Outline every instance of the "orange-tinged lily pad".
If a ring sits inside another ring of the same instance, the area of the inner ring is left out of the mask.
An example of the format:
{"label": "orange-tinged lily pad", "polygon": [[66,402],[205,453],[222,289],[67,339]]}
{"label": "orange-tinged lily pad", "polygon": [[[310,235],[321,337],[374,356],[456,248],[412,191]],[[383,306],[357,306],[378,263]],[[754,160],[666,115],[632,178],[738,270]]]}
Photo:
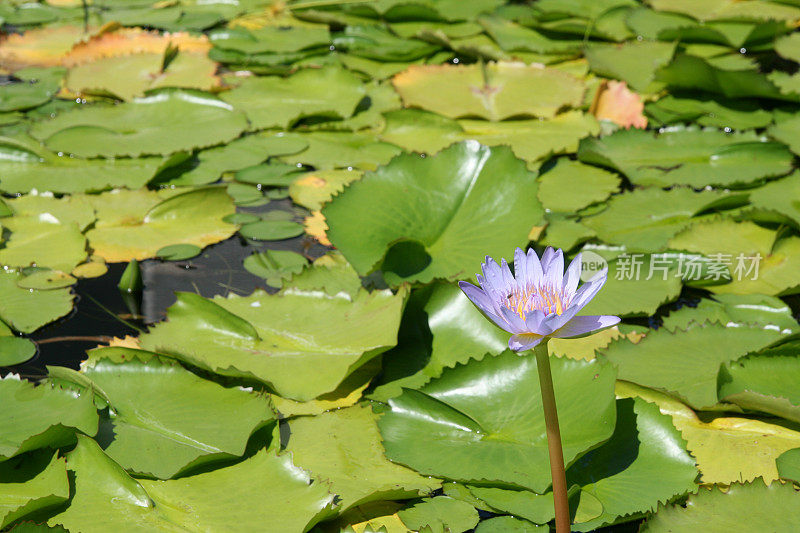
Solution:
{"label": "orange-tinged lily pad", "polygon": [[590,110],[598,120],[607,120],[627,129],[632,127],[642,129],[646,128],[648,121],[644,114],[644,104],[639,94],[629,90],[625,81],[606,80],[602,83],[596,94]]}
{"label": "orange-tinged lily pad", "polygon": [[73,47],[62,61],[63,66],[73,66],[88,63],[102,58],[113,57],[142,53],[148,53],[163,54],[169,45],[176,47],[181,51],[205,54],[212,47],[205,36],[194,36],[184,32],[164,34],[139,28],[122,28],[112,31],[104,31]]}

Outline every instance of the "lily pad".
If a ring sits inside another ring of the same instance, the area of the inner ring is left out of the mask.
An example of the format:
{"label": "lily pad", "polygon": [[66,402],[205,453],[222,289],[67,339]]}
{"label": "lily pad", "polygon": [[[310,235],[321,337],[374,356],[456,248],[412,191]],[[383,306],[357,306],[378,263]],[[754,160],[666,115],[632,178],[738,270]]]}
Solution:
{"label": "lily pad", "polygon": [[18,376],[10,374],[0,381],[0,397],[6,407],[0,417],[3,439],[0,443],[0,460],[5,460],[28,451],[46,447],[56,447],[75,442],[76,431],[94,436],[98,428],[98,417],[91,394],[80,394],[71,388],[55,384],[49,381],[36,385],[28,381],[20,380]]}
{"label": "lily pad", "polygon": [[282,240],[296,237],[303,234],[304,230],[302,225],[296,222],[291,221],[269,220],[264,220],[244,225],[240,228],[239,233],[246,238],[258,240],[273,241]]}
{"label": "lily pad", "polygon": [[233,140],[247,128],[247,120],[244,114],[212,96],[204,93],[181,90],[165,90],[156,94],[112,107],[96,107],[60,114],[50,121],[35,123],[30,133],[54,151],[71,153],[81,157],[92,157],[137,156],[149,154],[170,154],[178,151],[211,146]]}
{"label": "lily pad", "polygon": [[18,281],[24,277],[20,272],[9,270],[3,270],[0,274],[0,319],[17,331],[24,333],[31,333],[40,327],[65,315],[71,311],[74,297],[69,288],[47,290],[25,289],[18,286]]}
{"label": "lily pad", "polygon": [[171,261],[180,261],[192,258],[197,256],[201,253],[202,249],[196,245],[190,244],[177,244],[166,246],[158,250],[155,255],[159,259]]}
{"label": "lily pad", "polygon": [[293,275],[301,272],[308,263],[308,260],[302,255],[292,251],[282,250],[265,250],[264,252],[252,254],[245,259],[243,263],[244,268],[249,272],[257,276],[265,278],[268,286],[280,288],[285,280],[290,279]]}
{"label": "lily pad", "polygon": [[290,134],[291,138],[300,139],[308,143],[308,148],[301,152],[280,158],[287,163],[309,165],[321,170],[328,170],[340,168],[352,169],[373,170],[379,166],[387,163],[395,156],[401,152],[400,148],[385,142],[381,142],[374,134],[366,132],[320,132],[296,133]]}
{"label": "lily pad", "polygon": [[294,203],[313,211],[321,209],[322,205],[327,202],[334,196],[339,193],[348,185],[362,176],[363,172],[352,170],[329,170],[327,171],[317,171],[305,174],[294,180],[289,186],[289,193]]}
{"label": "lily pad", "polygon": [[43,148],[36,143],[22,142],[18,139],[0,138],[0,190],[7,193],[27,193],[33,189],[58,193],[93,192],[124,186],[133,189],[140,188],[155,176],[162,163],[161,158],[147,157],[135,159],[96,159],[90,160],[58,155]]}
{"label": "lily pad", "polygon": [[[497,482],[530,489],[542,493],[551,484],[547,456],[547,447],[535,359],[531,356],[521,356],[507,350],[498,356],[486,356],[480,361],[446,370],[441,376],[418,390],[409,389],[389,401],[390,409],[379,422],[387,457],[396,462],[407,465],[424,474],[466,482]],[[571,464],[584,452],[607,439],[613,430],[615,416],[614,397],[611,391],[615,377],[613,367],[599,362],[553,359],[551,363],[561,422],[561,433],[566,464]],[[496,417],[497,409],[502,409],[503,417]]]}
{"label": "lily pad", "polygon": [[772,181],[750,192],[749,197],[750,203],[756,207],[776,211],[792,219],[796,225],[800,226],[800,204],[797,200],[800,195],[800,173],[796,172],[787,177]]}
{"label": "lily pad", "polygon": [[114,460],[129,471],[162,479],[171,477],[189,468],[243,456],[249,436],[260,427],[273,421],[274,417],[267,396],[235,388],[226,388],[211,381],[201,379],[172,360],[165,359],[144,351],[112,347],[93,351],[82,371],[95,387],[102,391],[111,408],[107,417],[102,418],[99,440],[105,441],[105,452]]}
{"label": "lily pad", "polygon": [[[595,167],[566,159],[559,159],[553,167],[542,173],[539,178],[540,183],[538,197],[544,207],[549,210],[570,213],[581,209],[591,204],[605,200],[610,194],[618,190],[620,182],[620,178],[611,173]],[[567,190],[572,191],[568,196],[563,192]]]}
{"label": "lily pad", "polygon": [[[236,526],[244,530],[257,530],[268,522],[279,531],[301,531],[312,527],[316,522],[330,514],[333,497],[322,483],[311,483],[306,472],[292,464],[290,455],[264,451],[236,465],[177,480],[160,481],[132,479],[89,438],[81,437],[76,448],[67,455],[67,468],[75,477],[75,490],[69,508],[47,521],[49,525],[62,525],[70,530],[98,532],[122,528],[132,531],[148,531],[159,530],[176,531],[206,527],[225,529],[231,526],[230,513],[238,515]],[[242,479],[249,479],[250,483],[242,484]]]}
{"label": "lily pad", "polygon": [[408,499],[428,493],[440,487],[440,481],[419,475],[414,471],[390,462],[384,455],[376,422],[377,418],[366,404],[320,414],[315,417],[305,417],[292,420],[289,424],[291,435],[286,449],[291,452],[295,464],[313,473],[318,478],[331,482],[331,491],[338,495],[341,512],[370,501]]}
{"label": "lily pad", "polygon": [[197,166],[175,178],[169,180],[169,184],[177,186],[188,185],[199,185],[214,182],[226,172],[234,172],[261,163],[269,157],[295,153],[301,151],[307,147],[308,143],[302,139],[295,137],[288,137],[281,134],[262,133],[254,135],[249,135],[232,141],[223,146],[216,147],[201,151],[197,155]]}
{"label": "lily pad", "polygon": [[583,83],[572,75],[559,70],[515,63],[489,63],[483,68],[479,65],[412,66],[406,71],[394,77],[393,82],[406,107],[417,107],[439,113],[449,118],[478,117],[495,121],[516,116],[531,116],[551,118],[563,107],[577,107],[581,102],[584,90]]}
{"label": "lily pad", "polygon": [[221,96],[224,101],[245,112],[252,126],[257,129],[277,127],[285,128],[302,118],[317,116],[330,116],[344,119],[353,115],[357,106],[366,93],[365,88],[355,75],[343,69],[334,67],[328,67],[321,69],[304,69],[287,78],[275,77],[254,77],[246,80],[238,87]]}
{"label": "lily pad", "polygon": [[[527,171],[523,162],[515,159],[508,148],[486,148],[475,142],[467,142],[452,147],[433,157],[421,158],[416,155],[400,155],[388,165],[354,183],[321,210],[330,227],[328,237],[362,276],[382,265],[383,273],[392,284],[407,281],[428,282],[435,278],[462,279],[469,277],[486,254],[499,257],[526,241],[529,228],[540,218],[535,207],[536,184],[533,174]],[[424,196],[409,196],[403,192],[410,189],[426,191]],[[481,220],[481,224],[475,227],[474,220]]]}
{"label": "lily pad", "polygon": [[429,531],[433,533],[463,533],[472,529],[477,525],[479,518],[478,512],[468,503],[445,496],[438,496],[434,498],[424,500],[411,507],[398,512],[398,516],[406,526],[416,531]]}
{"label": "lily pad", "polygon": [[665,187],[677,184],[683,184],[698,188],[710,185],[735,186],[749,183],[764,178],[782,175],[791,171],[791,155],[784,145],[767,141],[750,132],[746,133],[728,134],[718,130],[675,127],[656,135],[637,129],[623,130],[601,139],[588,139],[582,142],[578,157],[583,161],[610,167],[620,171],[636,185]]}
{"label": "lily pad", "polygon": [[24,482],[0,482],[0,527],[4,528],[10,524],[28,515],[56,507],[67,501],[69,497],[69,483],[64,459],[54,456],[46,468],[31,479]]}
{"label": "lily pad", "polygon": [[645,108],[647,114],[658,122],[665,124],[672,124],[696,121],[699,125],[720,128],[729,128],[738,130],[758,128],[763,128],[771,124],[773,120],[773,112],[763,109],[757,100],[733,99],[716,99],[697,95],[692,97],[679,97],[672,95],[668,95],[654,102],[647,104]]}
{"label": "lily pad", "polygon": [[414,109],[405,109],[387,114],[387,124],[380,138],[407,149],[431,155],[454,143],[471,138],[489,146],[509,145],[517,156],[529,162],[531,168],[536,168],[533,163],[552,154],[576,152],[580,138],[599,132],[598,124],[591,115],[575,111],[562,113],[549,120],[512,120],[497,122],[478,120],[451,120],[436,114]]}
{"label": "lily pad", "polygon": [[634,516],[638,513],[656,511],[659,506],[696,489],[695,480],[697,473],[694,460],[685,449],[686,444],[679,431],[675,429],[669,416],[659,412],[658,407],[641,399],[623,399],[617,401],[617,421],[614,433],[610,439],[578,460],[568,471],[568,484],[580,484],[582,491],[594,496],[602,505],[602,515],[574,527],[579,531],[587,531]]}
{"label": "lily pad", "polygon": [[619,79],[628,83],[634,90],[642,92],[652,90],[651,85],[655,78],[656,71],[661,67],[669,63],[673,56],[676,48],[676,43],[654,41],[634,40],[619,44],[593,44],[586,47],[585,53],[591,70],[599,75]]}
{"label": "lily pad", "polygon": [[75,93],[86,95],[112,95],[122,100],[130,100],[136,97],[141,97],[149,90],[166,87],[177,87],[189,89],[210,90],[221,84],[215,73],[218,65],[203,53],[179,52],[164,69],[163,53],[138,53],[127,55],[99,58],[91,62],[74,66],[69,71],[65,81],[66,88]]}
{"label": "lily pad", "polygon": [[68,274],[58,270],[42,269],[26,275],[17,282],[18,286],[25,289],[37,289],[42,290],[57,289],[72,286],[78,281],[75,278]]}
{"label": "lily pad", "polygon": [[47,218],[47,213],[43,213],[38,216],[18,216],[4,220],[4,226],[12,231],[0,253],[0,263],[10,267],[21,267],[34,266],[50,268],[64,272],[69,272],[76,266],[87,258],[86,239],[77,224],[73,223],[62,224],[51,215]]}
{"label": "lily pad", "polygon": [[599,351],[618,367],[620,379],[676,393],[690,405],[696,408],[711,407],[717,403],[717,378],[721,365],[776,342],[786,334],[755,324],[731,322],[727,324],[708,323],[692,324],[685,330],[670,331],[665,329],[650,331],[637,344],[625,339],[616,340]]}
{"label": "lily pad", "polygon": [[[130,213],[116,220],[104,218],[102,211],[98,212],[98,223],[85,234],[93,251],[108,262],[126,262],[132,259],[142,260],[156,256],[163,247],[174,244],[184,244],[202,247],[224,240],[235,232],[236,226],[222,221],[224,217],[234,212],[234,206],[224,188],[210,187],[183,192],[154,205],[149,197],[143,205],[132,205]],[[124,201],[125,197],[134,195],[119,191],[102,194],[95,202],[101,202],[104,196]]]}
{"label": "lily pad", "polygon": [[776,355],[752,356],[727,364],[721,371],[719,383],[719,396],[721,400],[738,405],[744,409],[762,412],[800,423],[800,397],[791,383],[796,383],[797,376],[800,375],[800,363],[795,352],[791,355]]}
{"label": "lily pad", "polygon": [[37,347],[33,342],[26,338],[18,337],[11,335],[4,335],[0,337],[0,367],[7,367],[23,363],[34,357],[37,351]]}
{"label": "lily pad", "polygon": [[663,393],[626,382],[619,381],[616,388],[618,397],[639,397],[658,405],[661,412],[672,417],[673,423],[687,442],[687,448],[697,462],[701,475],[699,482],[709,484],[715,483],[728,484],[741,481],[751,481],[759,477],[769,480],[779,479],[775,461],[783,452],[800,446],[800,432],[758,420],[722,416],[703,421],[687,406],[674,398]]}
{"label": "lily pad", "polygon": [[706,190],[697,192],[689,188],[675,187],[666,191],[655,187],[628,191],[610,198],[605,209],[594,215],[583,217],[580,224],[592,229],[603,242],[625,246],[629,250],[655,252],[664,250],[670,245],[675,246],[670,239],[693,223],[692,218],[718,205],[724,207],[744,202],[744,196],[737,198],[733,195],[717,190]]}
{"label": "lily pad", "polygon": [[735,530],[767,531],[772,530],[780,531],[788,523],[792,523],[800,518],[797,504],[800,498],[791,485],[774,482],[768,485],[762,480],[756,480],[751,483],[733,483],[725,493],[717,487],[701,488],[697,494],[690,496],[685,506],[678,505],[670,506],[660,510],[644,524],[642,531],[648,533],[689,533],[700,530],[710,533],[723,533]]}
{"label": "lily pad", "polygon": [[[168,311],[168,320],[158,325],[141,338],[142,348],[172,356],[193,365],[225,375],[257,379],[269,385],[281,396],[302,401],[306,401],[333,390],[358,367],[395,344],[405,294],[392,295],[390,291],[360,292],[354,299],[328,295],[320,291],[287,290],[274,296],[258,291],[247,297],[207,300],[189,293],[179,293],[177,302]],[[327,317],[325,321],[318,320],[319,315]]]}

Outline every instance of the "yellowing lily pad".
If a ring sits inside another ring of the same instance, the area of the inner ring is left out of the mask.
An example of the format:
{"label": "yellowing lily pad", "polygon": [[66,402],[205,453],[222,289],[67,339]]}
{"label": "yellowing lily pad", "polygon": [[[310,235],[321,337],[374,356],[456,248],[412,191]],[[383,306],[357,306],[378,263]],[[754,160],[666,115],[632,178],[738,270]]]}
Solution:
{"label": "yellowing lily pad", "polygon": [[561,108],[578,106],[581,102],[584,90],[582,81],[568,73],[559,70],[521,63],[498,62],[489,64],[482,68],[479,64],[469,65],[413,66],[393,78],[393,84],[407,107],[419,107],[451,118],[470,117],[479,117],[495,121],[517,116],[553,117]]}
{"label": "yellowing lily pad", "polygon": [[75,93],[87,95],[98,94],[110,94],[126,101],[143,95],[148,90],[163,87],[176,87],[209,90],[219,85],[219,80],[215,75],[217,64],[205,55],[179,52],[162,72],[163,53],[143,53],[103,58],[70,68],[66,81],[66,88]]}
{"label": "yellowing lily pad", "polygon": [[[192,190],[172,197],[153,206],[151,198],[141,207],[136,206],[124,217],[119,211],[110,213],[114,218],[105,219],[103,211],[98,211],[98,224],[86,233],[90,246],[96,254],[108,262],[126,262],[132,259],[142,260],[156,256],[159,250],[171,244],[189,244],[202,248],[230,237],[236,231],[237,226],[224,222],[223,218],[235,212],[234,205],[224,188],[213,187]],[[130,194],[112,192],[100,196],[116,197],[123,202]],[[102,203],[99,198],[96,203]]]}

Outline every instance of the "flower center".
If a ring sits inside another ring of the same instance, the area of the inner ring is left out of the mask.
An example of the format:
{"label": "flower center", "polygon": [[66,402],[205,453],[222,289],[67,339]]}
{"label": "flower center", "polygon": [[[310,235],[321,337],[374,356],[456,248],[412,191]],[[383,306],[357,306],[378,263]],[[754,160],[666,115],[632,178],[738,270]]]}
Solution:
{"label": "flower center", "polygon": [[517,287],[506,297],[505,306],[509,309],[513,311],[524,320],[527,314],[535,310],[540,310],[546,315],[556,314],[561,315],[568,305],[567,300],[561,292],[556,290],[551,287],[537,287],[529,286],[527,287]]}

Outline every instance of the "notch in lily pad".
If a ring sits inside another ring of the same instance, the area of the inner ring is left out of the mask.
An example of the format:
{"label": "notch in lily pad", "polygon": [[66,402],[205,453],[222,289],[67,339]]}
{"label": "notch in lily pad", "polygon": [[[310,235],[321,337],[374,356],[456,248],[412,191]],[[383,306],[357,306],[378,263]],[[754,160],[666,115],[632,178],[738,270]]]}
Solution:
{"label": "notch in lily pad", "polygon": [[196,245],[190,244],[176,244],[163,247],[156,252],[156,257],[163,260],[172,261],[178,261],[190,259],[196,257],[201,253],[202,249]]}
{"label": "notch in lily pad", "polygon": [[77,280],[71,275],[58,270],[54,270],[43,268],[36,268],[31,271],[27,269],[23,269],[24,276],[17,281],[17,286],[24,289],[48,290],[68,287],[76,283]]}

